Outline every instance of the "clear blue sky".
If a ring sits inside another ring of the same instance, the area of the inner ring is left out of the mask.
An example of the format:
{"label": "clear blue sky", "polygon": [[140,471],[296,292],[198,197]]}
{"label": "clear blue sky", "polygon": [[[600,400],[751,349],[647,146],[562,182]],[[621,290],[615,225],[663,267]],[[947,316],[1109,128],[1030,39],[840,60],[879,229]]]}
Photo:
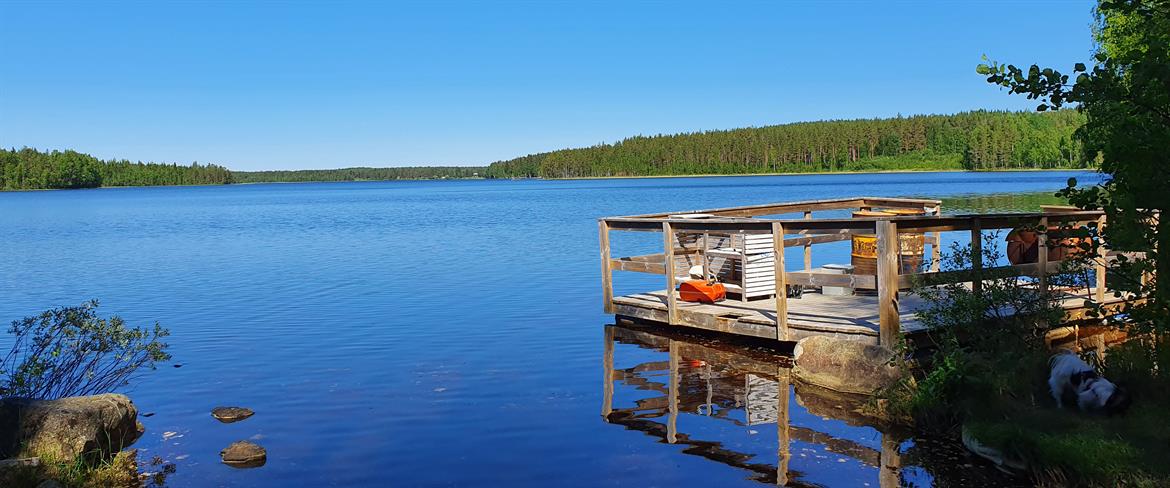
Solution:
{"label": "clear blue sky", "polygon": [[1080,0],[1041,2],[707,2],[422,2],[412,3],[259,2],[240,6],[230,2],[16,3],[0,0],[0,146],[73,149],[105,158],[218,163],[240,170],[420,165],[478,165],[540,151],[614,141],[632,135],[729,128],[836,118],[860,118],[984,109],[1025,109],[1034,105],[988,86],[973,70],[983,53],[1001,61],[1069,66],[1090,57],[1091,2]]}

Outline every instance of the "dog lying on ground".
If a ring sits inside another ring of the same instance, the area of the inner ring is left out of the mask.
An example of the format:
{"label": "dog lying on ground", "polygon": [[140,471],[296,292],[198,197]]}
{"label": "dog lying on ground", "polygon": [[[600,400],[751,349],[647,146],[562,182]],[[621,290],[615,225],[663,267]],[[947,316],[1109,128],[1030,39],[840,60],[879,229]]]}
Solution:
{"label": "dog lying on ground", "polygon": [[1073,399],[1081,410],[1087,412],[1101,412],[1111,415],[1121,413],[1129,406],[1131,399],[1125,390],[1104,378],[1100,377],[1092,367],[1071,351],[1065,351],[1055,355],[1050,359],[1051,373],[1048,381],[1051,393],[1059,408],[1063,408],[1066,400]]}

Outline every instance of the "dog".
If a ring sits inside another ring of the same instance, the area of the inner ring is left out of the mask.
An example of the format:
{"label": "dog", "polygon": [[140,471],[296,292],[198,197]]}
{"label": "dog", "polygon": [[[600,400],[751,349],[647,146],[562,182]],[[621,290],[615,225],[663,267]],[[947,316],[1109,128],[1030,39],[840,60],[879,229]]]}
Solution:
{"label": "dog", "polygon": [[1048,381],[1051,393],[1059,409],[1063,408],[1066,400],[1075,398],[1075,402],[1082,412],[1100,412],[1110,415],[1118,414],[1124,412],[1130,404],[1131,398],[1125,390],[1106,379],[1099,376],[1092,367],[1071,351],[1065,351],[1055,355],[1050,359],[1051,373]]}

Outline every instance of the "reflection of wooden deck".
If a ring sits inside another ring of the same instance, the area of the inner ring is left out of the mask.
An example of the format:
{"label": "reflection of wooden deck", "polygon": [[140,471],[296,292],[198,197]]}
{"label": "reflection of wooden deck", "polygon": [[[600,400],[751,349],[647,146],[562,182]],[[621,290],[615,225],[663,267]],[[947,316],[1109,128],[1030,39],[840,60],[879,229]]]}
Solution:
{"label": "reflection of wooden deck", "polygon": [[[731,346],[692,342],[667,330],[638,329],[610,326],[605,328],[605,337],[603,365],[605,374],[602,413],[603,420],[655,437],[666,443],[686,446],[682,453],[698,456],[751,472],[755,480],[780,486],[801,487],[821,486],[805,480],[806,474],[790,467],[792,444],[797,443],[813,446],[878,469],[876,486],[897,487],[900,465],[899,442],[903,437],[883,423],[871,424],[854,414],[841,416],[830,414],[848,412],[843,405],[858,401],[844,397],[819,398],[811,394],[802,395],[799,386],[792,390],[787,359],[758,351],[744,350]],[[769,424],[775,425],[777,445],[775,465],[768,458],[744,449],[741,443],[701,438],[700,434],[712,434],[712,430],[698,429],[691,433],[680,430],[679,418],[683,416],[701,418],[764,431]],[[793,425],[789,414],[793,397],[811,415],[839,420],[851,426],[870,426],[881,434],[881,448],[876,449],[842,436],[850,427],[825,430],[822,425]],[[620,369],[614,367],[614,344],[629,344],[667,354],[667,361],[651,361]],[[655,394],[633,400],[633,406],[614,406],[614,390],[617,385]]]}
{"label": "reflection of wooden deck", "polygon": [[[795,341],[807,336],[827,334],[846,339],[877,342],[879,332],[878,295],[828,296],[817,293],[805,293],[800,299],[788,299],[788,323],[790,339]],[[776,320],[773,300],[759,300],[744,302],[736,300],[727,300],[716,304],[702,304],[677,301],[678,324],[709,330],[772,339],[776,337]],[[665,289],[652,292],[620,296],[613,299],[616,315],[662,323],[667,323],[667,299]],[[898,301],[901,332],[911,334],[925,331],[914,315],[926,305],[924,300],[910,293],[901,292]],[[1085,299],[1093,295],[1093,290],[1082,290],[1078,293],[1064,293],[1061,301],[1072,319],[1078,318]],[[1121,302],[1111,297],[1106,302]]]}

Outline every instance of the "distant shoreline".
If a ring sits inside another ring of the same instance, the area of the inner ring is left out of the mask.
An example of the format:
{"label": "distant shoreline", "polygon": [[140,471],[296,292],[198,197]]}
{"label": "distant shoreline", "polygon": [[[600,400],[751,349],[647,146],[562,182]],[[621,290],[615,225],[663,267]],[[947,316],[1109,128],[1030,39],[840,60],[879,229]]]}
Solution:
{"label": "distant shoreline", "polygon": [[1073,171],[1096,171],[1096,168],[1015,168],[1013,169],[975,170],[953,169],[913,169],[891,170],[840,171],[798,172],[764,173],[730,174],[707,174],[671,175],[614,176],[583,177],[561,178],[507,178],[511,179],[541,179],[553,181],[562,180],[596,180],[619,179],[690,178],[739,177],[774,176],[829,175],[897,174],[904,173],[990,173],[1013,172],[1050,172]]}
{"label": "distant shoreline", "polygon": [[234,185],[279,184],[312,183],[378,182],[383,181],[456,181],[479,180],[490,181],[494,180],[503,181],[528,180],[560,181],[629,179],[709,178],[726,177],[794,176],[809,175],[853,175],[876,174],[931,173],[966,173],[1043,172],[1080,171],[1096,171],[1096,168],[1014,168],[1009,169],[975,170],[953,169],[918,169],[847,171],[791,172],[769,173],[711,174],[661,175],[609,176],[574,177],[566,178],[526,177],[492,178],[479,177],[455,178],[384,179],[336,180],[250,182],[232,184]]}
{"label": "distant shoreline", "polygon": [[532,177],[526,178],[489,178],[479,177],[457,178],[420,178],[333,180],[305,181],[279,181],[265,182],[261,181],[218,184],[153,185],[104,186],[88,188],[46,188],[11,190],[0,190],[0,193],[12,193],[30,191],[57,191],[135,188],[186,187],[236,186],[270,184],[335,183],[379,182],[390,181],[416,182],[429,181],[504,181],[527,180],[558,181],[639,179],[709,178],[730,177],[796,176],[807,175],[851,175],[884,174],[937,173],[1029,173],[1073,171],[1095,172],[1097,168],[1016,168],[1011,169],[977,170],[947,169],[913,169],[891,170],[850,171],[793,172],[771,173],[662,175],[616,176],[557,178]]}

